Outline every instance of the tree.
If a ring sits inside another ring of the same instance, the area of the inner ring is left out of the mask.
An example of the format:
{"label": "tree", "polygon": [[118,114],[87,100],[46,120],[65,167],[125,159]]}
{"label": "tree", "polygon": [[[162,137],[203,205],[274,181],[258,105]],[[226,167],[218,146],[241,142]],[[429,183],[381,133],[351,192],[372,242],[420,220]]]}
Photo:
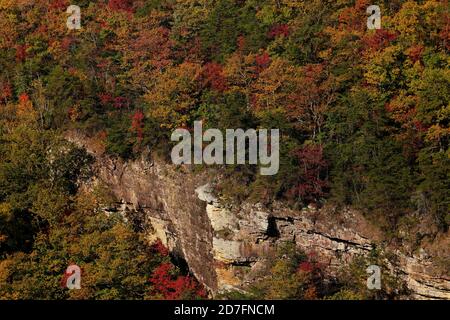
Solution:
{"label": "tree", "polygon": [[206,298],[206,291],[197,283],[195,279],[189,276],[176,275],[178,273],[172,265],[168,263],[164,263],[157,267],[154,271],[150,279],[152,286],[151,295],[166,300],[178,300]]}
{"label": "tree", "polygon": [[145,99],[148,106],[147,111],[148,115],[158,120],[161,128],[174,128],[183,127],[189,124],[192,120],[192,113],[198,105],[198,96],[200,88],[199,78],[201,74],[201,65],[194,63],[186,62],[179,65],[170,67],[157,78],[153,86],[145,96]]}

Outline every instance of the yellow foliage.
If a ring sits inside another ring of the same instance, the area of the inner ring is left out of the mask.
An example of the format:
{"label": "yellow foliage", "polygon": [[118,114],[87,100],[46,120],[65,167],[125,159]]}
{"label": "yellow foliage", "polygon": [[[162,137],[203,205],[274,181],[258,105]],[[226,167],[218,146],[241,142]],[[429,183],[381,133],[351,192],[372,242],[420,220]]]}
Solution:
{"label": "yellow foliage", "polygon": [[153,117],[159,120],[161,127],[174,128],[185,126],[190,118],[189,111],[194,108],[197,102],[195,97],[199,90],[198,81],[201,71],[201,65],[194,63],[186,62],[176,66],[170,67],[157,78],[154,85],[144,97],[149,106],[148,114]]}

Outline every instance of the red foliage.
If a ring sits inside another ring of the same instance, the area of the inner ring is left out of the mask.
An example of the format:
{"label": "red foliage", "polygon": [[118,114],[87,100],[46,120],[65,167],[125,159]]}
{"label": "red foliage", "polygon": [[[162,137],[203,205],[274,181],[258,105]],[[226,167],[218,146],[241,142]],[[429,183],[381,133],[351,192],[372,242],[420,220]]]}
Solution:
{"label": "red foliage", "polygon": [[316,274],[321,272],[323,267],[321,263],[317,262],[317,254],[314,252],[309,252],[307,255],[307,260],[304,261],[300,263],[298,268],[297,271],[299,272],[316,273]]}
{"label": "red foliage", "polygon": [[47,33],[48,31],[48,26],[46,25],[41,25],[39,26],[38,26],[35,32],[35,34],[41,35]]}
{"label": "red foliage", "polygon": [[10,84],[8,83],[1,83],[0,81],[0,100],[4,100],[8,99],[12,97],[12,89]]}
{"label": "red foliage", "polygon": [[213,89],[222,92],[227,89],[227,80],[223,72],[223,67],[217,63],[212,62],[208,63],[203,67],[202,76],[205,86],[209,86]]}
{"label": "red foliage", "polygon": [[113,100],[113,98],[111,94],[106,93],[102,93],[97,96],[101,99],[100,100],[101,104],[104,106],[112,102]]}
{"label": "red foliage", "polygon": [[130,101],[128,98],[124,97],[113,97],[113,95],[105,92],[106,93],[100,93],[98,96],[100,100],[100,104],[103,106],[106,106],[112,103],[113,106],[118,109],[127,108],[130,106]]}
{"label": "red foliage", "polygon": [[21,94],[20,94],[19,98],[19,102],[22,104],[24,104],[30,101],[29,97],[27,93],[23,93]]}
{"label": "red foliage", "polygon": [[68,69],[68,73],[73,76],[76,76],[78,71],[77,69],[73,67],[69,67]]}
{"label": "red foliage", "polygon": [[65,10],[69,5],[69,1],[65,0],[53,0],[50,2],[49,9],[52,10]]}
{"label": "red foliage", "polygon": [[186,43],[188,54],[187,52],[186,61],[195,61],[200,59],[202,49],[201,38],[197,36],[194,38],[191,43],[187,44]]}
{"label": "red foliage", "polygon": [[28,45],[24,44],[26,45],[17,45],[16,48],[16,58],[17,62],[22,62],[26,59],[27,55],[27,53],[26,51],[28,47]]}
{"label": "red foliage", "polygon": [[339,15],[339,29],[343,30],[352,31],[364,31],[366,28],[367,17],[366,12],[367,8],[370,4],[368,0],[357,0],[354,7],[349,7],[342,10]]}
{"label": "red foliage", "polygon": [[133,6],[133,1],[131,0],[109,0],[108,3],[109,8],[115,11],[119,11],[120,10],[128,12],[130,12],[130,13],[134,11]]}
{"label": "red foliage", "polygon": [[72,45],[73,41],[73,39],[68,37],[64,37],[61,42],[60,46],[62,50],[67,51],[69,50],[71,45]]}
{"label": "red foliage", "polygon": [[161,240],[158,239],[152,246],[152,251],[157,253],[163,256],[168,256],[169,252],[169,250],[162,244]]}
{"label": "red foliage", "polygon": [[417,131],[422,132],[427,132],[429,128],[429,127],[425,125],[420,121],[417,120],[413,122],[415,127]]}
{"label": "red foliage", "polygon": [[313,271],[314,267],[314,266],[311,262],[305,261],[306,262],[301,262],[299,266],[298,270],[304,272],[309,272]]}
{"label": "red foliage", "polygon": [[326,162],[323,158],[323,147],[320,145],[307,145],[295,151],[294,153],[299,163],[299,169],[296,178],[295,186],[288,191],[288,196],[292,198],[300,197],[304,201],[310,201],[314,202],[316,201],[325,194],[324,190],[328,185],[327,181],[321,178],[321,174],[327,166]]}
{"label": "red foliage", "polygon": [[130,104],[130,103],[129,99],[125,97],[119,97],[121,96],[114,98],[114,102],[113,104],[115,108],[119,109],[124,108],[128,108]]}
{"label": "red foliage", "polygon": [[265,52],[260,55],[255,56],[255,60],[257,68],[257,72],[261,72],[262,70],[266,68],[270,65],[271,61],[269,54],[266,52]]}
{"label": "red foliage", "polygon": [[306,77],[310,79],[312,81],[316,81],[316,78],[322,73],[324,69],[324,65],[322,64],[307,64],[304,68],[303,70]]}
{"label": "red foliage", "polygon": [[71,119],[72,119],[76,118],[77,112],[76,108],[72,107],[70,107],[67,112],[68,117]]}
{"label": "red foliage", "polygon": [[106,69],[110,67],[111,65],[111,61],[108,61],[110,60],[100,58],[98,64],[97,62],[97,67],[100,69]]}
{"label": "red foliage", "polygon": [[373,33],[368,35],[363,38],[363,42],[365,45],[367,50],[371,51],[375,50],[379,50],[389,45],[390,42],[394,41],[397,37],[396,33],[386,30],[382,29],[378,29]]}
{"label": "red foliage", "polygon": [[164,263],[155,269],[150,279],[150,282],[153,286],[152,295],[161,295],[162,298],[166,300],[177,300],[196,297],[205,298],[206,294],[205,290],[200,286],[196,280],[189,276],[173,276],[174,268],[170,263]]}
{"label": "red foliage", "polygon": [[142,141],[143,137],[143,125],[144,115],[142,111],[137,111],[133,114],[132,119],[131,131],[136,132],[138,139],[139,142]]}
{"label": "red foliage", "polygon": [[308,255],[308,259],[300,263],[297,269],[298,274],[302,275],[305,288],[303,299],[310,300],[316,300],[318,297],[320,292],[322,292],[323,276],[323,266],[316,261],[314,253]]}
{"label": "red foliage", "polygon": [[110,104],[112,104],[115,108],[120,109],[125,108],[129,108],[130,104],[130,100],[128,98],[120,96],[116,97],[114,97],[109,93],[102,93],[98,95],[101,105],[106,106]]}
{"label": "red foliage", "polygon": [[268,33],[268,37],[270,38],[274,38],[282,36],[287,37],[288,37],[290,33],[289,26],[286,24],[282,24],[278,25],[274,25]]}
{"label": "red foliage", "polygon": [[141,63],[141,60],[149,60],[154,67],[158,69],[162,69],[170,64],[172,51],[171,50],[173,42],[170,38],[170,29],[163,27],[159,27],[150,31],[146,30],[142,30],[139,35],[130,48],[131,56],[135,59],[135,63]]}
{"label": "red foliage", "polygon": [[414,63],[421,60],[424,51],[424,47],[421,45],[417,45],[410,48],[407,53],[412,62],[414,62]]}

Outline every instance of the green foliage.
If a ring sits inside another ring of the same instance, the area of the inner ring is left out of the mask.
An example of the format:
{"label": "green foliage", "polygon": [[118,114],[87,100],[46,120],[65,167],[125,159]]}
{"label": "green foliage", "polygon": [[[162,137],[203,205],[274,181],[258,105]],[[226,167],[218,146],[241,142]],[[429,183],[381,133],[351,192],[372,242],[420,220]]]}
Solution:
{"label": "green foliage", "polygon": [[[368,1],[216,0],[77,1],[82,10],[82,30],[68,31],[65,25],[64,2],[37,0],[30,6],[22,1],[0,1],[0,197],[0,256],[2,260],[1,278],[10,287],[3,294],[14,299],[13,292],[21,292],[18,297],[67,298],[67,292],[50,290],[73,248],[68,246],[60,254],[51,249],[58,234],[69,236],[66,226],[68,217],[84,211],[75,205],[80,180],[88,176],[89,155],[59,137],[67,129],[79,129],[91,136],[112,156],[132,159],[149,150],[167,160],[170,155],[170,135],[174,128],[191,128],[195,120],[203,120],[205,128],[277,128],[281,130],[279,174],[268,177],[260,176],[258,166],[243,165],[214,168],[220,179],[218,192],[229,200],[262,202],[269,205],[275,200],[284,200],[297,207],[328,201],[360,208],[390,236],[398,234],[397,226],[403,221],[413,221],[417,215],[434,224],[429,230],[448,231],[450,209],[449,84],[448,4],[444,1],[381,1],[382,30],[366,30]],[[122,222],[101,221],[109,227],[92,238],[86,234],[78,235],[78,241],[91,241],[102,260],[98,266],[80,253],[79,261],[85,261],[95,276],[83,297],[102,298],[145,297],[143,278],[134,276],[137,270],[127,262],[126,250],[135,248],[127,241],[120,247],[119,235],[130,235]],[[286,289],[276,292],[262,287],[261,297],[293,298],[314,296],[310,279],[299,279],[288,259],[280,259],[273,267],[272,284]],[[106,266],[108,261],[131,271],[115,284]],[[366,293],[353,288],[344,288],[331,298],[366,298]],[[105,259],[112,242],[119,247],[113,260]],[[54,262],[58,267],[48,275],[41,265]],[[37,273],[26,286],[27,268]],[[138,255],[129,258],[147,266],[146,262]],[[48,287],[38,286],[41,281],[48,281]]]}
{"label": "green foliage", "polygon": [[268,30],[266,26],[260,24],[256,16],[257,3],[253,1],[245,2],[237,5],[235,1],[229,0],[218,0],[209,13],[206,20],[201,27],[200,37],[204,52],[208,60],[212,60],[223,61],[224,57],[235,51],[238,45],[237,41],[239,36],[244,36],[247,50],[255,52],[264,45],[266,41],[265,36]]}
{"label": "green foliage", "polygon": [[[115,200],[100,185],[91,192],[78,190],[79,183],[90,176],[89,167],[92,160],[85,151],[74,146],[52,131],[39,131],[34,128],[20,125],[9,132],[1,132],[0,181],[1,188],[0,201],[0,299],[143,299],[158,298],[152,294],[152,287],[149,279],[156,267],[163,263],[170,263],[166,250],[148,244],[143,235],[137,232],[117,213],[106,213],[103,208]],[[62,285],[66,269],[71,263],[82,267],[82,289],[69,291]],[[176,268],[174,276],[182,274]],[[190,279],[189,284],[195,284],[195,280]]]}
{"label": "green foliage", "polygon": [[[151,250],[142,237],[127,226],[120,216],[107,216],[99,210],[98,205],[93,197],[87,194],[80,194],[60,223],[46,232],[38,232],[30,254],[20,252],[8,255],[0,264],[0,298],[5,299],[142,299],[148,296],[150,289],[148,279],[156,266],[168,259]],[[76,264],[82,268],[82,286],[80,290],[69,291],[61,286],[62,281],[65,270],[71,264]]]}
{"label": "green foliage", "polygon": [[[388,257],[380,254],[374,249],[368,257],[359,257],[353,260],[351,264],[341,269],[338,275],[338,279],[337,288],[335,293],[324,298],[326,299],[335,300],[390,300],[408,294],[408,291],[401,277],[400,273],[393,273],[387,272],[392,261],[389,261]],[[370,265],[375,265],[380,267],[381,273],[381,290],[369,290],[367,287],[367,280],[369,275],[366,271]]]}
{"label": "green foliage", "polygon": [[106,149],[110,154],[122,157],[124,159],[128,159],[133,157],[132,147],[133,149],[132,133],[128,129],[130,126],[131,121],[125,121],[118,119],[112,122],[107,133],[106,145]]}
{"label": "green foliage", "polygon": [[[383,101],[366,90],[361,90],[344,99],[338,107],[330,111],[329,127],[332,139],[327,147],[329,157],[333,159],[332,176],[334,185],[332,191],[338,200],[347,203],[353,203],[364,209],[373,210],[377,208],[383,210],[395,204],[398,208],[397,212],[401,213],[403,209],[408,207],[409,194],[412,188],[411,174],[398,142],[392,140],[387,127],[388,121],[385,114]],[[352,109],[351,114],[346,110]]]}
{"label": "green foliage", "polygon": [[[420,193],[426,198],[426,214],[434,215],[442,231],[448,227],[446,215],[448,204],[447,185],[449,129],[448,125],[449,91],[448,52],[445,5],[436,1],[382,3],[383,29],[374,31],[366,28],[366,1],[231,1],[163,1],[149,0],[134,3],[112,2],[105,11],[100,4],[83,2],[83,31],[67,33],[63,24],[41,25],[41,21],[54,21],[59,16],[42,1],[38,1],[34,10],[28,15],[21,12],[19,4],[5,4],[3,32],[9,35],[1,44],[0,65],[5,72],[0,78],[0,102],[6,105],[4,117],[14,118],[14,104],[24,94],[28,95],[40,128],[79,128],[100,137],[108,153],[126,159],[134,158],[144,150],[159,151],[164,159],[169,157],[171,145],[168,141],[172,130],[181,127],[191,128],[195,120],[203,120],[205,128],[279,128],[281,132],[281,167],[276,177],[261,177],[253,166],[234,166],[221,169],[229,181],[223,183],[223,195],[269,203],[276,199],[288,200],[295,206],[304,206],[311,202],[322,203],[330,194],[333,201],[363,208],[369,214],[382,216],[387,212],[384,223],[394,229],[396,221],[418,209],[413,199]],[[304,162],[297,156],[312,145],[325,150],[319,171],[308,185],[309,173],[299,169]],[[243,186],[227,188],[237,183]]]}
{"label": "green foliage", "polygon": [[2,248],[1,255],[14,250],[24,250],[30,246],[34,231],[48,223],[52,225],[57,223],[69,206],[71,197],[76,194],[79,181],[88,177],[88,169],[91,159],[84,150],[75,147],[61,138],[55,133],[50,131],[42,132],[26,126],[19,126],[10,133],[2,132],[2,155],[0,165],[0,184],[1,188],[0,201],[2,208],[2,217],[5,223],[2,233],[6,238],[6,242],[0,242]]}
{"label": "green foliage", "polygon": [[307,256],[291,242],[286,242],[280,246],[276,252],[267,258],[268,269],[262,278],[253,285],[245,289],[245,292],[228,292],[225,296],[230,299],[232,298],[243,299],[274,299],[278,300],[311,299],[317,299],[323,290],[323,276],[321,268],[314,260],[313,255]]}

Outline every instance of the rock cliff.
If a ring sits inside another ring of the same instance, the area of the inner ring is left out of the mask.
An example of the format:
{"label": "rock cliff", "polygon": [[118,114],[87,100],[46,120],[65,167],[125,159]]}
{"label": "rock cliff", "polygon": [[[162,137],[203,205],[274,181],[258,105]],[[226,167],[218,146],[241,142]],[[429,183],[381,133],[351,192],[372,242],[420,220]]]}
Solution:
{"label": "rock cliff", "polygon": [[[417,254],[406,253],[383,244],[380,232],[374,227],[358,212],[350,209],[339,210],[328,207],[317,209],[310,207],[296,212],[276,202],[269,208],[256,204],[245,204],[236,209],[223,204],[215,197],[210,182],[211,176],[204,173],[194,173],[189,168],[181,167],[176,168],[161,161],[155,161],[145,152],[140,159],[128,162],[110,158],[89,139],[80,133],[74,131],[67,133],[67,139],[84,148],[96,158],[94,168],[95,176],[92,185],[100,181],[109,188],[121,204],[140,216],[140,222],[147,231],[149,239],[160,238],[175,255],[184,259],[190,270],[209,290],[213,295],[228,289],[240,289],[256,280],[264,269],[264,259],[283,241],[293,241],[306,252],[314,252],[322,264],[326,265],[328,274],[332,276],[343,266],[359,255],[367,255],[375,245],[394,254],[398,263],[393,267],[399,270],[413,297],[421,299],[450,299],[450,276],[434,271],[434,257],[423,249]],[[448,248],[441,255],[449,255]]]}

